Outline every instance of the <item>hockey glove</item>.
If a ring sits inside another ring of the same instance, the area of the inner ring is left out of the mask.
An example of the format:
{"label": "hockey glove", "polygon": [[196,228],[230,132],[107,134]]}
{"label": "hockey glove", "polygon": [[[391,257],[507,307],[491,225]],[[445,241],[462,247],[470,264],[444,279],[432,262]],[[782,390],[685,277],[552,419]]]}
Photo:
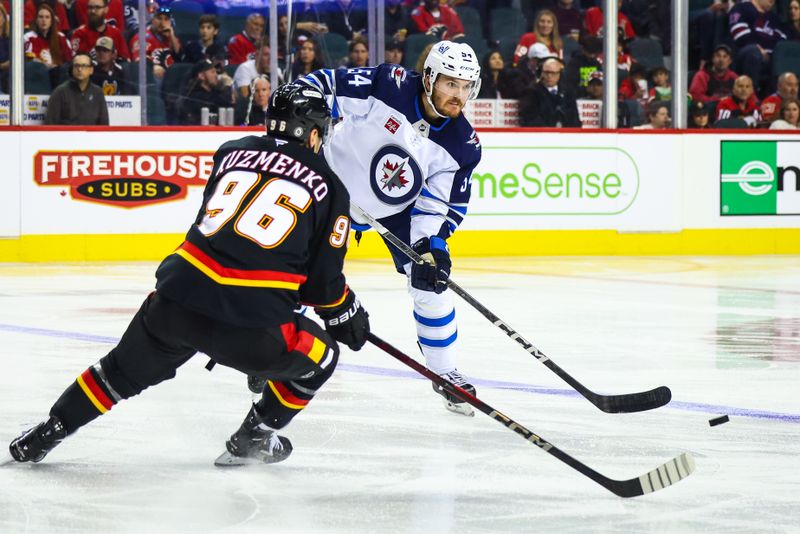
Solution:
{"label": "hockey glove", "polygon": [[353,291],[349,290],[344,302],[335,308],[317,308],[316,312],[323,321],[327,332],[337,341],[346,345],[354,351],[360,350],[366,342],[370,328],[367,313]]}
{"label": "hockey glove", "polygon": [[424,291],[433,291],[438,294],[442,293],[446,288],[451,268],[451,262],[448,248],[445,240],[437,236],[423,238],[414,243],[412,247],[414,251],[421,256],[425,262],[421,264],[413,263],[411,269],[411,286]]}

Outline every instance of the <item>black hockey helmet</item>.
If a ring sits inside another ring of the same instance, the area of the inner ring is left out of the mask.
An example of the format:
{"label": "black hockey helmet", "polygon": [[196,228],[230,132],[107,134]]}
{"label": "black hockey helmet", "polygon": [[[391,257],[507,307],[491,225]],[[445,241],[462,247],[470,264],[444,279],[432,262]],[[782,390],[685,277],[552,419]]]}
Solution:
{"label": "black hockey helmet", "polygon": [[271,96],[266,114],[266,130],[269,135],[306,143],[313,128],[318,128],[321,139],[325,140],[331,120],[330,112],[323,94],[317,89],[302,85],[285,84],[279,87]]}

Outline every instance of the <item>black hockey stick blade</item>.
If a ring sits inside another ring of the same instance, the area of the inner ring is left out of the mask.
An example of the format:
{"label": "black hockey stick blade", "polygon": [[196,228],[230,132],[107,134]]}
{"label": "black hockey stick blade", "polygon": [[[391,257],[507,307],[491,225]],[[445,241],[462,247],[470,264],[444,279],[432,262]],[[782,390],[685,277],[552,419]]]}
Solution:
{"label": "black hockey stick blade", "polygon": [[[667,404],[671,399],[671,392],[667,386],[661,386],[649,391],[614,395],[604,395],[593,392],[578,381],[508,325],[450,278],[447,284],[449,288],[533,356],[571,386],[599,409],[607,413],[627,413],[651,410]],[[417,264],[423,262],[422,258],[410,247],[379,222],[355,204],[351,202],[351,213],[355,214],[356,220],[371,225],[386,240]]]}
{"label": "black hockey stick blade", "polygon": [[694,459],[687,453],[683,453],[645,474],[628,480],[614,480],[603,475],[571,456],[554,445],[458,386],[446,380],[387,342],[370,332],[367,339],[374,345],[407,366],[503,425],[549,454],[557,458],[577,471],[618,496],[626,498],[639,496],[666,488],[689,476],[695,469]]}

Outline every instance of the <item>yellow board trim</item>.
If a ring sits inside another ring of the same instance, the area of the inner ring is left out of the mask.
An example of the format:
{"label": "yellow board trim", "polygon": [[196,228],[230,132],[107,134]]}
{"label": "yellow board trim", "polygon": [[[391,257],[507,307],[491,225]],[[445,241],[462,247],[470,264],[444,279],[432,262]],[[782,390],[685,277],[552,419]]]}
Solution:
{"label": "yellow board trim", "polygon": [[[611,230],[528,230],[506,231],[459,231],[448,241],[454,256],[530,256],[597,255],[641,256],[656,255],[743,255],[766,254],[800,254],[800,228],[762,228],[758,229],[689,229],[673,233],[621,233]],[[184,240],[184,234],[125,234],[121,235],[37,235],[0,239],[0,262],[128,261],[158,261],[172,253]],[[347,258],[358,259],[388,259],[389,255],[385,245],[376,231],[364,232],[360,245],[351,240]]]}
{"label": "yellow board trim", "polygon": [[280,394],[274,386],[272,382],[268,380],[267,383],[274,394],[281,404],[289,408],[297,410],[301,410],[305,408],[305,405],[300,405],[294,404],[285,400]]}
{"label": "yellow board trim", "polygon": [[81,376],[79,374],[77,381],[80,387],[92,403],[98,410],[102,415],[108,411],[100,402],[91,391]]}
{"label": "yellow board trim", "polygon": [[232,278],[219,275],[184,249],[179,249],[174,252],[183,258],[218,284],[234,286],[250,287],[273,288],[293,290],[299,290],[300,283],[271,280],[259,280]]}

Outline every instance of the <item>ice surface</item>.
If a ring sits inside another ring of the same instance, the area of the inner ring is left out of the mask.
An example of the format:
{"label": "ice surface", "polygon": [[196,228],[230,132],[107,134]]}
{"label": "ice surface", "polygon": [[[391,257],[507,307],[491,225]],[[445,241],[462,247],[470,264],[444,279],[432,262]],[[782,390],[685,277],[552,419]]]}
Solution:
{"label": "ice surface", "polygon": [[[456,258],[453,279],[586,386],[600,393],[622,393],[669,385],[674,400],[664,408],[637,414],[604,414],[458,298],[460,370],[474,381],[480,398],[604,475],[621,480],[638,476],[682,452],[690,452],[698,463],[696,473],[672,487],[637,499],[620,499],[481,413],[469,419],[446,412],[428,382],[371,345],[356,354],[345,349],[337,372],[307,409],[283,432],[294,441],[293,457],[281,464],[221,470],[211,464],[248,410],[250,397],[243,374],[218,366],[209,374],[200,355],[180,369],[177,378],[124,402],[64,442],[40,464],[0,466],[0,532],[560,532],[797,532],[800,526],[800,257],[706,258]],[[0,440],[4,446],[21,431],[41,420],[65,387],[113,346],[153,283],[154,263],[68,265],[0,265]],[[386,260],[348,262],[348,278],[369,311],[374,331],[414,357],[418,356],[405,283]],[[731,422],[710,428],[708,418],[729,413]]]}

